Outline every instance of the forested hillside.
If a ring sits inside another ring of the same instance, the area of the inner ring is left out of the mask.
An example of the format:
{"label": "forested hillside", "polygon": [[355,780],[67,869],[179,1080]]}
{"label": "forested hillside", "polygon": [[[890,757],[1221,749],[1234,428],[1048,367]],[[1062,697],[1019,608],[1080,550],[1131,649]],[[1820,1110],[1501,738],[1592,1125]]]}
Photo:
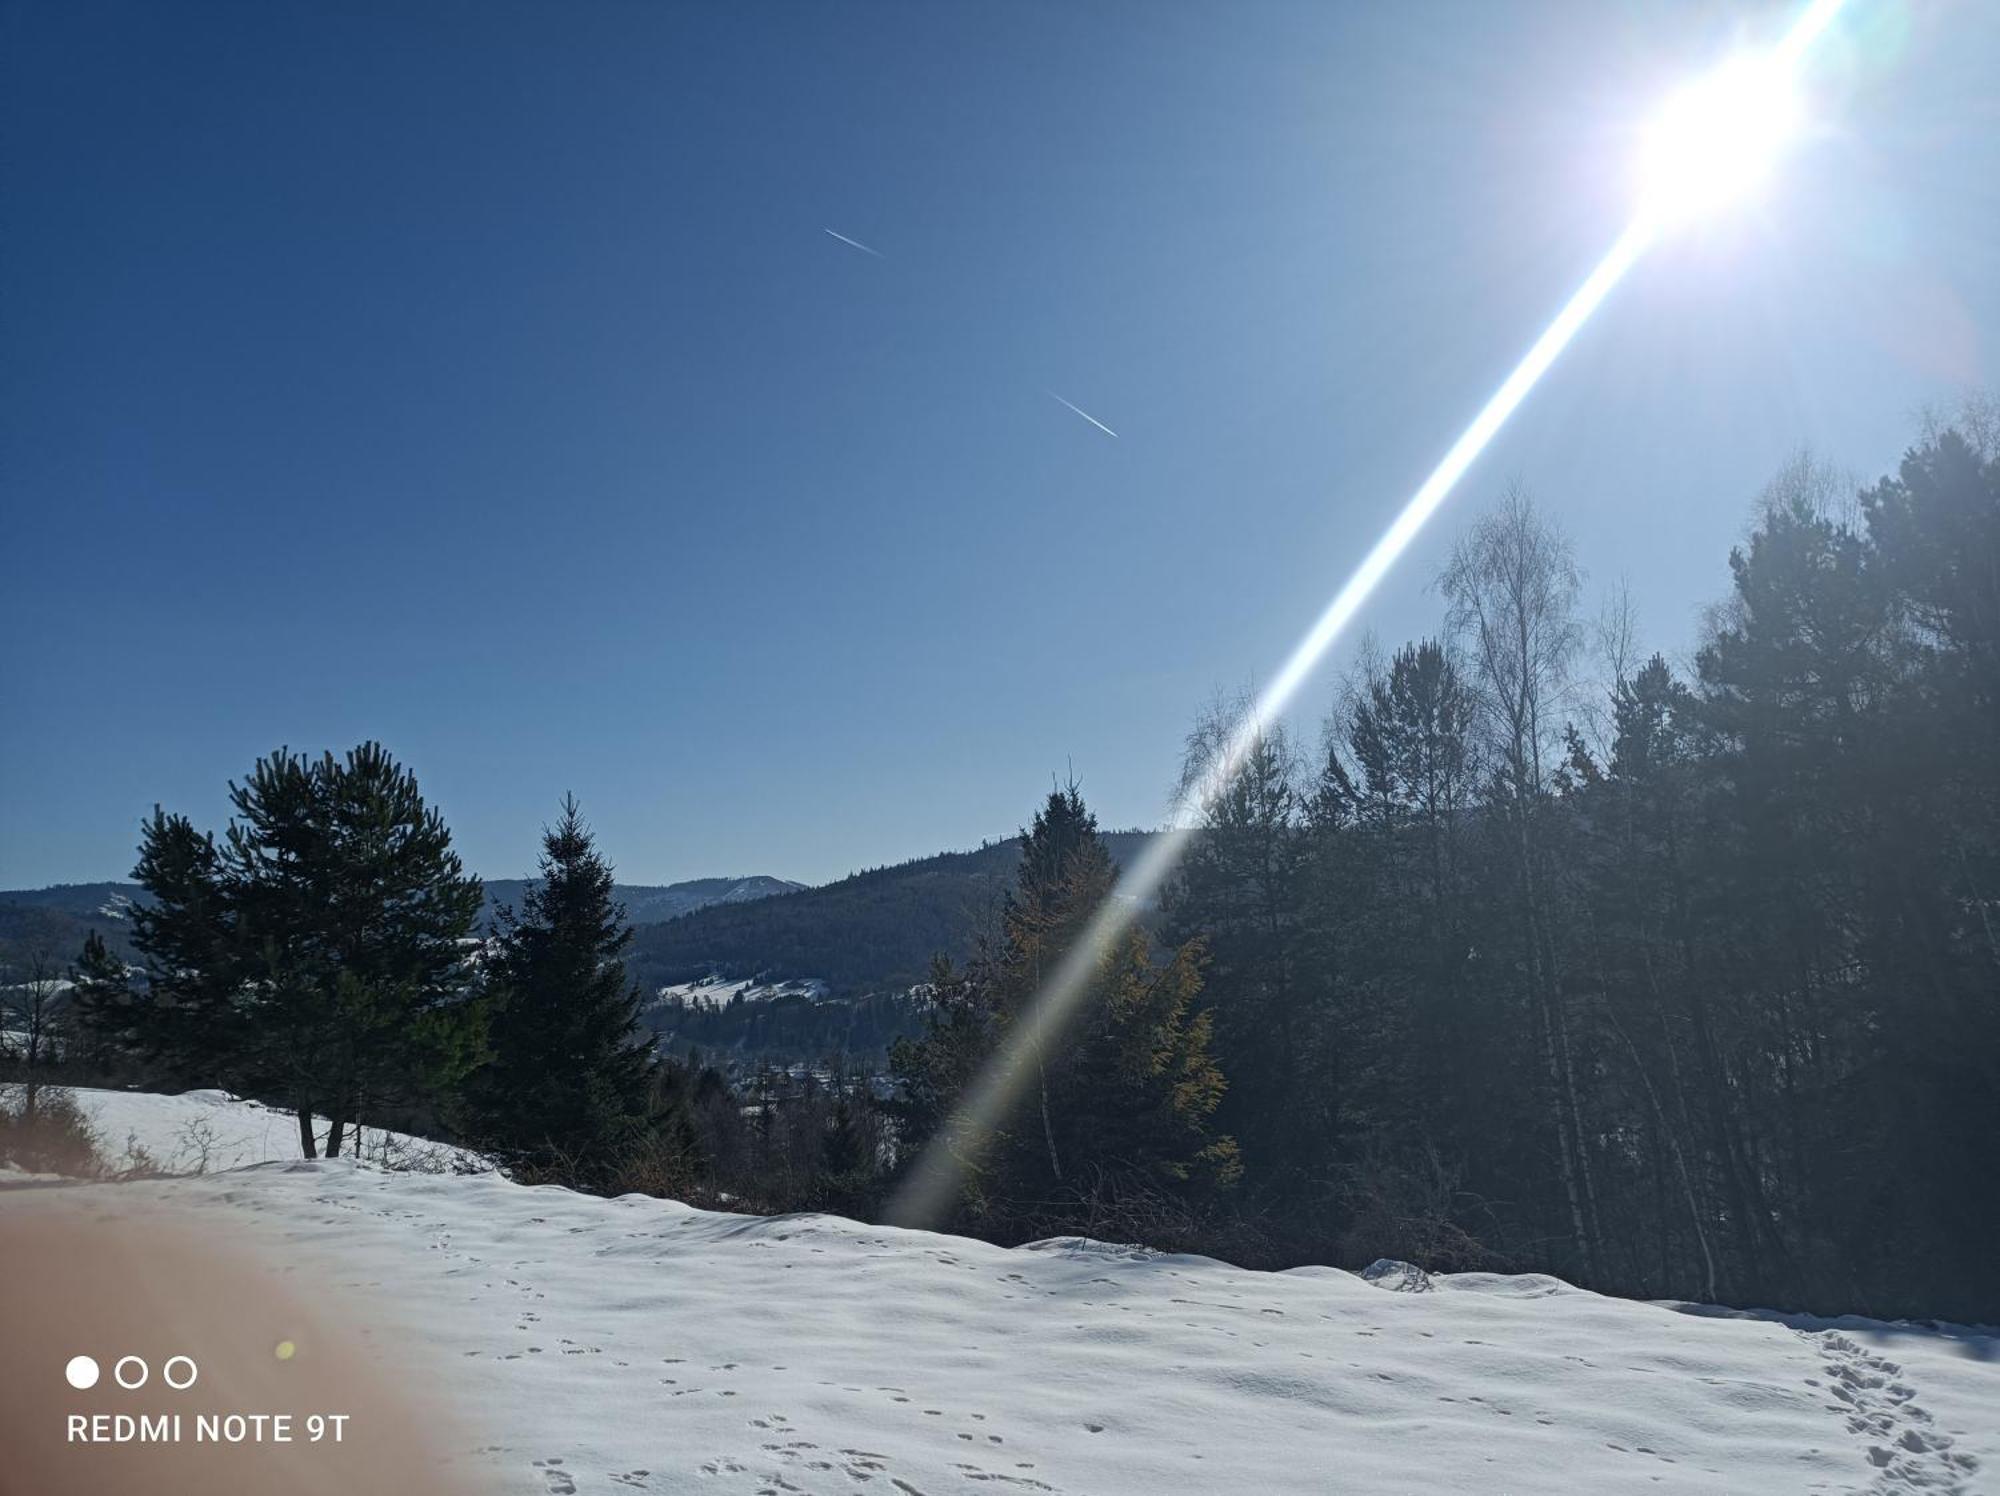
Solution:
{"label": "forested hillside", "polygon": [[[807,885],[768,876],[759,875],[746,877],[703,878],[662,885],[615,884],[612,892],[632,926],[642,926],[679,918],[697,910],[719,904],[742,904],[802,889]],[[484,884],[486,901],[485,916],[490,921],[501,907],[519,908],[531,885],[528,879],[487,879]]]}
{"label": "forested hillside", "polygon": [[0,891],[0,981],[21,980],[33,969],[65,967],[92,929],[99,931],[114,953],[129,954],[130,904],[144,892],[136,883],[107,882],[53,886],[44,889]]}
{"label": "forested hillside", "polygon": [[[649,988],[692,981],[711,974],[772,979],[818,979],[836,997],[904,989],[924,979],[934,955],[964,959],[982,929],[990,929],[1019,862],[1020,839],[1012,837],[966,852],[946,853],[859,873],[830,884],[749,904],[713,905],[678,921],[638,930],[629,960],[634,971]],[[1120,866],[1137,855],[1152,833],[1122,830],[1104,834],[1110,855]]]}

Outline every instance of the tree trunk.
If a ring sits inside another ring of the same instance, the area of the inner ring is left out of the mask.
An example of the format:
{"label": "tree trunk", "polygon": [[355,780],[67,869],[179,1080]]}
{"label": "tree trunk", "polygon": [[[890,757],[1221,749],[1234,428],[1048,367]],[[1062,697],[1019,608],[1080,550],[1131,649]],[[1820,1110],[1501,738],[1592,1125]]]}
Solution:
{"label": "tree trunk", "polygon": [[313,1159],[318,1156],[316,1141],[313,1125],[313,1107],[309,1104],[302,1104],[297,1111],[302,1158]]}
{"label": "tree trunk", "polygon": [[[1039,1107],[1044,1134],[1045,1145],[1054,1180],[1059,1185],[1063,1177],[1049,1106],[1047,1075],[1042,1047],[1038,1037],[1035,1044],[1035,1058]],[[1033,967],[1034,994],[1038,997],[1042,988],[1042,963],[1038,952]]]}
{"label": "tree trunk", "polygon": [[1059,1185],[1064,1178],[1056,1145],[1048,1102],[1047,1078],[1039,1043],[1036,1050],[1040,1112],[1045,1138],[1045,1143],[1054,1179]]}
{"label": "tree trunk", "polygon": [[[1653,1117],[1656,1133],[1671,1149],[1694,1235],[1703,1258],[1706,1302],[1717,1303],[1716,1268],[1680,1140],[1673,1130],[1636,1045],[1611,1010],[1607,999],[1606,1012],[1613,1029],[1624,1042],[1645,1091]],[[1664,1190],[1664,1178],[1656,1182]]]}
{"label": "tree trunk", "polygon": [[1571,1133],[1576,1142],[1578,1171],[1581,1179],[1591,1241],[1594,1251],[1604,1238],[1576,1082],[1567,1018],[1567,1004],[1562,995],[1562,981],[1554,952],[1551,947],[1548,963],[1554,995],[1563,1083],[1569,1112]]}
{"label": "tree trunk", "polygon": [[1594,1281],[1598,1277],[1594,1237],[1587,1220],[1577,1161],[1584,1147],[1572,1080],[1558,1045],[1558,1018],[1556,1006],[1561,996],[1550,991],[1550,976],[1545,964],[1538,890],[1534,872],[1534,847],[1528,823],[1528,803],[1520,767],[1523,761],[1517,746],[1515,790],[1522,901],[1531,988],[1540,1016],[1546,1066],[1549,1074],[1559,1170],[1568,1205],[1573,1234],[1582,1256],[1586,1277]]}

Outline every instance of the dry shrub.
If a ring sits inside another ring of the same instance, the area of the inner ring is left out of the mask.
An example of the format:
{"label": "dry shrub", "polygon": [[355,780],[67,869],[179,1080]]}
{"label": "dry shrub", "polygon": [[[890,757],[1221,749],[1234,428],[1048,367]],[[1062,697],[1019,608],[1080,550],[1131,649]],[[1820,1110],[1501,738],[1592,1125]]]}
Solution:
{"label": "dry shrub", "polygon": [[50,1174],[92,1179],[106,1173],[99,1140],[73,1094],[64,1088],[30,1084],[0,1086],[0,1165],[31,1174]]}
{"label": "dry shrub", "polygon": [[1496,1266],[1494,1255],[1458,1223],[1458,1212],[1464,1201],[1461,1191],[1462,1169],[1445,1159],[1434,1145],[1425,1142],[1398,1149],[1383,1147],[1363,1153],[1343,1174],[1340,1193],[1346,1225],[1337,1242],[1339,1260],[1361,1264],[1385,1258],[1409,1262],[1429,1272],[1475,1271]]}

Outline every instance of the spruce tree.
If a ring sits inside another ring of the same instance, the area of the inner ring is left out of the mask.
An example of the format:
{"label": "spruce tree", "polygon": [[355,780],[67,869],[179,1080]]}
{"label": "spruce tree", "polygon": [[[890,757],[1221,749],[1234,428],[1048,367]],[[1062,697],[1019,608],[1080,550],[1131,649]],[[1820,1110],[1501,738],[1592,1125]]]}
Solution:
{"label": "spruce tree", "polygon": [[[1001,942],[993,975],[994,1001],[1003,1031],[1021,1024],[1115,882],[1115,869],[1074,783],[1052,792],[1022,837],[1021,861],[1003,912]],[[994,1162],[1003,1177],[996,1183],[1001,1194],[1015,1201],[1047,1199],[1074,1186],[1082,1165],[1073,1148],[1064,1149],[1070,1129],[1061,1115],[1067,1099],[1071,1050],[1038,1045],[1017,1061],[1030,1072],[1023,1077],[1026,1098],[995,1141]],[[1098,993],[1087,991],[1078,1008],[1087,1013]]]}
{"label": "spruce tree", "polygon": [[1226,1087],[1211,1050],[1210,1015],[1198,1006],[1203,956],[1198,942],[1187,943],[1159,964],[1144,932],[1134,928],[1099,954],[1064,1028],[1046,1043],[1006,1059],[1005,1037],[1023,1023],[1113,887],[1115,868],[1075,784],[1053,791],[1023,837],[1020,867],[1002,915],[999,940],[957,981],[941,982],[941,1001],[925,1037],[898,1049],[899,1115],[932,1128],[959,1126],[948,1110],[982,1071],[996,1063],[1018,1063],[1017,1104],[991,1137],[949,1139],[967,1172],[967,1205],[990,1229],[1004,1233],[1102,1222],[1142,1197],[1167,1193],[1188,1201],[1233,1184],[1240,1170],[1233,1141],[1215,1134],[1211,1120]]}
{"label": "spruce tree", "polygon": [[1480,768],[1474,732],[1474,694],[1445,645],[1427,640],[1398,649],[1384,673],[1367,682],[1333,734],[1351,764],[1351,824],[1326,863],[1325,893],[1340,917],[1347,1012],[1341,1026],[1344,1143],[1374,1168],[1405,1168],[1411,1153],[1427,1150],[1455,1112],[1475,1114],[1496,1018],[1489,1003],[1469,1001],[1465,972],[1470,942],[1464,926],[1465,826]]}
{"label": "spruce tree", "polygon": [[565,797],[559,822],[544,834],[538,882],[526,892],[520,914],[505,910],[489,961],[492,1059],[473,1087],[483,1132],[494,1144],[581,1187],[604,1188],[615,1178],[624,1154],[644,1130],[649,1118],[654,1066],[652,1038],[639,1023],[641,998],[621,959],[632,937],[622,907],[613,900],[613,869],[597,849],[573,797]]}

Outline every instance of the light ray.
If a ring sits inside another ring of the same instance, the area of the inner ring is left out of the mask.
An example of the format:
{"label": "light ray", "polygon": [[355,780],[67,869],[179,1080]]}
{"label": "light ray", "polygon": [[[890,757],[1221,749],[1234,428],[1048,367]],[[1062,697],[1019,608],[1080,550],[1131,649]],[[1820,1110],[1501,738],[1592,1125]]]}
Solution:
{"label": "light ray", "polygon": [[[1012,1110],[1031,1072],[1027,1061],[1058,1039],[1101,963],[1177,866],[1200,813],[1225,787],[1391,568],[1537,383],[1669,223],[1655,204],[1642,203],[1639,212],[1471,421],[1311,627],[1238,725],[1196,786],[1181,798],[1170,829],[1156,837],[1123,876],[969,1088],[950,1121],[928,1145],[888,1204],[887,1219],[900,1225],[932,1226],[947,1212],[965,1166]],[[1843,0],[1812,0],[1772,55],[1790,70],[1831,21]]]}
{"label": "light ray", "polygon": [[1811,0],[1804,11],[1773,49],[1772,56],[1787,68],[1796,68],[1806,52],[1822,35],[1844,5],[1845,0]]}

